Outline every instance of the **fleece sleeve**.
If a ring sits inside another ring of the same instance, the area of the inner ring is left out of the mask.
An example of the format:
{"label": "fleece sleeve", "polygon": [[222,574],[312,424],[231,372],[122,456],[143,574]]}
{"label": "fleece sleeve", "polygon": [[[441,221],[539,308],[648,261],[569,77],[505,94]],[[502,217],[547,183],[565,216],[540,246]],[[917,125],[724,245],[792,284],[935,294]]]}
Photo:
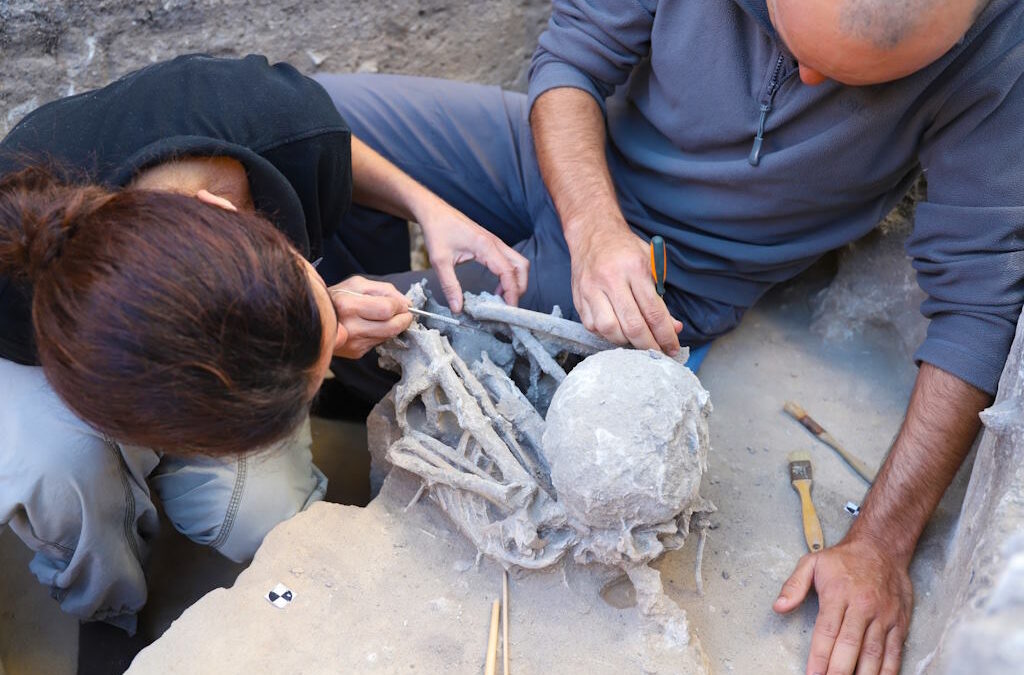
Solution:
{"label": "fleece sleeve", "polygon": [[975,73],[944,103],[923,140],[921,162],[928,180],[928,199],[918,205],[914,230],[906,245],[921,286],[928,296],[921,309],[930,322],[926,338],[915,358],[934,365],[991,394],[995,392],[1013,337],[1024,298],[1024,161],[1024,45],[1014,45]]}
{"label": "fleece sleeve", "polygon": [[562,87],[576,88],[590,93],[604,109],[604,99],[610,95],[616,86],[625,82],[633,67],[649,53],[652,27],[657,1],[653,0],[554,0],[552,14],[546,30],[540,37],[529,71],[528,104],[531,109],[536,99],[547,90]]}

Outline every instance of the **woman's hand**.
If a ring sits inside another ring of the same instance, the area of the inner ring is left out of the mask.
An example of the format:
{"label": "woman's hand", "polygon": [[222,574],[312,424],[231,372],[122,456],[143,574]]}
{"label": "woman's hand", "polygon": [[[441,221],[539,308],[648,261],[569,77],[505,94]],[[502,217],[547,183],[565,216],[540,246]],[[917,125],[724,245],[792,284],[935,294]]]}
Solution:
{"label": "woman's hand", "polygon": [[455,265],[475,259],[498,277],[500,281],[497,291],[509,305],[515,305],[527,288],[529,265],[528,260],[495,236],[435,195],[428,193],[421,196],[421,203],[415,210],[415,219],[422,226],[429,258],[450,308],[454,312],[460,312],[463,304],[462,289],[455,272]]}
{"label": "woman's hand", "polygon": [[377,345],[399,334],[408,328],[413,318],[412,314],[408,312],[409,300],[390,283],[372,281],[356,275],[327,289],[337,312],[339,323],[348,335],[347,339],[335,347],[334,355],[353,359],[360,358]]}

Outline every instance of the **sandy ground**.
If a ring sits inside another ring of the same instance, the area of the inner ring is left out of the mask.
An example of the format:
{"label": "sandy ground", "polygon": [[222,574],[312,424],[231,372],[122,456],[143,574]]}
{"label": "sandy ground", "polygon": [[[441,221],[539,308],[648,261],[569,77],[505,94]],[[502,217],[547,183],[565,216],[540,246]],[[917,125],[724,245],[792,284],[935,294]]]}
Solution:
{"label": "sandy ground", "polygon": [[[665,555],[659,564],[673,599],[686,608],[716,672],[801,673],[817,610],[815,598],[786,618],[775,615],[770,606],[798,559],[806,550],[801,524],[799,498],[789,483],[787,453],[806,449],[811,455],[814,475],[813,496],[828,545],[839,541],[853,520],[843,508],[847,501],[860,502],[866,490],[866,483],[836,455],[781,411],[785,400],[795,400],[851,451],[878,467],[901,423],[916,372],[892,334],[880,332],[829,345],[807,330],[810,321],[809,298],[819,286],[812,278],[774,292],[748,315],[740,329],[716,342],[699,374],[716,407],[711,419],[712,451],[709,471],[702,492],[718,506],[705,549],[703,571],[705,596],[696,596],[694,574],[695,546]],[[912,567],[916,609],[903,670],[929,653],[943,621],[933,615],[936,597],[932,583],[942,568],[946,543],[951,538],[968,476],[963,470],[925,534]]]}
{"label": "sandy ground", "polygon": [[[814,467],[814,497],[828,544],[838,541],[852,520],[842,507],[848,501],[860,502],[865,490],[864,482],[835,455],[780,411],[787,398],[798,401],[837,438],[870,463],[879,463],[899,426],[916,372],[890,334],[876,333],[838,344],[826,344],[809,331],[809,297],[823,285],[812,276],[770,294],[736,332],[716,342],[700,374],[713,400],[711,468],[701,491],[717,505],[703,561],[704,597],[696,595],[694,577],[695,540],[658,562],[670,595],[685,608],[716,672],[801,673],[817,607],[814,599],[789,617],[776,617],[769,608],[779,588],[804,550],[798,499],[789,484],[786,457],[791,450],[809,450]],[[73,672],[75,636],[73,623],[53,612],[53,604],[28,576],[18,544],[9,533],[0,538],[0,603],[0,653],[9,674]],[[948,495],[921,545],[912,570],[917,604],[904,672],[931,651],[942,617],[932,616],[936,591],[931,584],[942,564],[945,547],[954,526],[965,481],[962,471],[956,488]],[[160,555],[153,573],[157,584],[146,616],[157,635],[182,609],[210,588],[231,583],[232,570],[208,560],[205,564],[179,542]],[[330,423],[318,425],[318,459],[335,482],[343,475],[357,475],[356,490],[361,485],[359,431]],[[611,591],[609,597],[614,604],[628,604],[628,594]]]}

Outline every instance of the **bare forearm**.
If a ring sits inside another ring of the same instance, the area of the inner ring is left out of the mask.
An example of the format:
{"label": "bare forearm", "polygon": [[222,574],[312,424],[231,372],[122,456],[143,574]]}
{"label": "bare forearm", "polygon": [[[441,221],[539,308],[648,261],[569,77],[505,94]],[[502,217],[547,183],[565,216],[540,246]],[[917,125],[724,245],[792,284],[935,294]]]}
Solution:
{"label": "bare forearm", "polygon": [[979,412],[991,402],[990,396],[937,367],[924,363],[921,367],[902,428],[864,504],[861,514],[851,528],[847,539],[867,538],[883,544],[885,550],[898,560],[908,564],[924,527],[966,456],[980,427]]}
{"label": "bare forearm", "polygon": [[436,196],[392,163],[357,138],[352,137],[353,202],[379,210],[401,218],[416,220],[418,211],[424,202],[432,199],[437,200]]}
{"label": "bare forearm", "polygon": [[562,223],[567,242],[573,246],[579,238],[587,234],[586,229],[595,226],[627,228],[618,206],[614,187],[605,158],[605,125],[600,109],[590,94],[575,88],[558,88],[545,92],[535,101],[530,120],[540,169]]}

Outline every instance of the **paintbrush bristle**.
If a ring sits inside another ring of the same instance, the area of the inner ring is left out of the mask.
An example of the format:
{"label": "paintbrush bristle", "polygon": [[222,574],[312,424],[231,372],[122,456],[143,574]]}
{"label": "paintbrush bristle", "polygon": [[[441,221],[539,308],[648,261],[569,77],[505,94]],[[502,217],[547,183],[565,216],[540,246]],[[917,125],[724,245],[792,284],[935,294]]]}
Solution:
{"label": "paintbrush bristle", "polygon": [[791,481],[804,480],[812,480],[812,468],[810,454],[806,451],[792,451],[787,457],[789,465]]}
{"label": "paintbrush bristle", "polygon": [[799,450],[791,452],[787,455],[787,461],[791,463],[798,461],[811,461],[811,457],[808,451],[804,450]]}

